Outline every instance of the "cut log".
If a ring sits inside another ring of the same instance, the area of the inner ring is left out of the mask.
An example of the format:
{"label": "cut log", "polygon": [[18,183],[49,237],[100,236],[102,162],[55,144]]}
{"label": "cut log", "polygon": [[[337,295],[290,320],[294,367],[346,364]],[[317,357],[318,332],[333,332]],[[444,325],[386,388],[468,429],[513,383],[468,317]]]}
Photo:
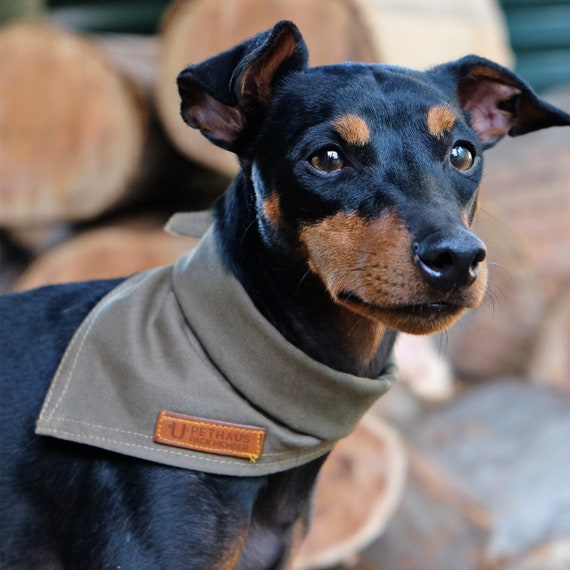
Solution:
{"label": "cut log", "polygon": [[94,45],[81,37],[42,24],[16,24],[5,28],[0,33],[0,178],[0,225],[9,228],[49,224],[64,220],[82,220],[96,216],[121,200],[137,167],[143,142],[144,114],[133,89],[109,64],[107,60]]}
{"label": "cut log", "polygon": [[502,559],[498,560],[489,560],[487,567],[491,570],[497,568],[501,570],[567,570],[570,566],[570,538],[563,538],[559,540],[555,540],[537,546],[515,558],[507,560]]}
{"label": "cut log", "polygon": [[398,365],[398,381],[406,383],[416,396],[426,400],[437,401],[448,399],[454,394],[454,380],[450,363],[442,352],[441,347],[436,345],[434,338],[427,336],[417,336],[401,333],[398,337],[394,349],[395,358]]}
{"label": "cut log", "polygon": [[569,510],[570,488],[567,481],[570,468],[570,455],[568,451],[570,394],[550,387],[530,385],[514,379],[493,382],[465,392],[455,400],[432,410],[405,433],[408,456],[408,479],[401,504],[380,539],[361,554],[358,568],[390,570],[475,570],[482,569],[521,570],[556,570],[568,567],[570,524]]}
{"label": "cut log", "polygon": [[406,477],[406,457],[400,438],[386,422],[369,414],[352,435],[337,444],[324,466],[319,477],[315,496],[314,517],[309,533],[293,566],[295,570],[325,568],[351,560],[361,550],[381,534],[400,503]]}
{"label": "cut log", "polygon": [[[452,480],[460,482],[463,489],[481,503],[491,520],[491,536],[483,552],[490,568],[531,568],[550,569],[566,567],[554,563],[558,556],[555,546],[567,542],[570,532],[568,473],[570,469],[570,454],[568,450],[570,394],[545,386],[535,386],[512,380],[494,382],[466,393],[456,401],[436,412],[420,423],[410,436],[414,447]],[[459,558],[449,568],[473,568]],[[448,568],[440,564],[432,564],[425,568]],[[543,554],[542,564],[537,564]],[[529,563],[534,557],[535,565]]]}
{"label": "cut log", "polygon": [[483,0],[479,2],[459,3],[452,0],[439,0],[428,3],[417,0],[394,2],[390,0],[271,0],[236,0],[230,3],[224,0],[179,0],[166,16],[163,24],[158,83],[156,96],[159,113],[170,136],[180,150],[197,161],[227,174],[234,174],[238,166],[234,155],[214,147],[198,133],[187,127],[180,118],[175,78],[182,68],[191,63],[197,63],[228,48],[253,35],[270,27],[279,19],[290,19],[298,25],[309,47],[311,65],[317,65],[347,61],[382,62],[421,68],[473,52],[506,64],[513,61],[501,15],[493,0]]}
{"label": "cut log", "polygon": [[548,311],[542,320],[539,333],[531,356],[527,374],[529,378],[542,383],[552,384],[570,391],[570,290],[568,290],[552,302]]}
{"label": "cut log", "polygon": [[184,237],[167,234],[160,226],[144,224],[127,224],[123,226],[111,226],[85,232],[67,241],[36,259],[16,282],[14,289],[19,291],[50,284],[97,279],[124,277],[143,270],[172,263],[181,255],[195,246],[199,242],[198,238]]}
{"label": "cut log", "polygon": [[157,36],[143,36],[131,34],[105,34],[91,36],[96,45],[101,49],[112,65],[140,89],[145,97],[150,97],[156,83],[157,77],[158,40]]}
{"label": "cut log", "polygon": [[486,57],[504,65],[510,66],[514,60],[505,23],[499,3],[494,0],[485,0],[477,2],[457,2],[453,0],[434,0],[427,2],[420,0],[353,0],[352,4],[358,13],[363,31],[368,33],[374,48],[376,60],[385,63],[421,69],[472,53]]}
{"label": "cut log", "polygon": [[460,481],[454,480],[437,465],[412,447],[409,447],[409,475],[402,502],[383,535],[359,556],[363,569],[404,570],[473,570],[481,568],[485,557],[485,549],[491,530],[492,525],[489,513],[477,499],[463,489]]}

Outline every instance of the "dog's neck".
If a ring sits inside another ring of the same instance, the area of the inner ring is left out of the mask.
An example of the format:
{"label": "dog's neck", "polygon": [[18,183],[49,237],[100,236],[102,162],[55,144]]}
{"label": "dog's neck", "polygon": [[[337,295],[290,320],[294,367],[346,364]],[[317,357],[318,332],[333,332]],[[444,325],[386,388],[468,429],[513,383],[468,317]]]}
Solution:
{"label": "dog's neck", "polygon": [[384,328],[381,324],[356,314],[334,303],[318,277],[311,272],[303,262],[277,248],[271,250],[264,242],[258,230],[253,193],[244,175],[240,173],[231,186],[217,204],[216,212],[217,234],[224,264],[235,274],[260,312],[277,328],[286,339],[314,359],[337,370],[362,376],[375,377],[382,372],[396,336],[395,332]]}

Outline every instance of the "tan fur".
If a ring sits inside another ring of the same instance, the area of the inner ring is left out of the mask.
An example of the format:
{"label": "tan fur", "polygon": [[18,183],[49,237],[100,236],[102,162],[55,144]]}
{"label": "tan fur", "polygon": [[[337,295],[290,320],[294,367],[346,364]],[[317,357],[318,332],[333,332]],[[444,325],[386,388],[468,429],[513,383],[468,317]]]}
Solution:
{"label": "tan fur", "polygon": [[[276,38],[273,47],[258,61],[256,60],[244,74],[242,80],[242,93],[246,94],[250,89],[255,99],[262,102],[268,101],[271,95],[271,82],[276,71],[284,61],[290,57],[296,48],[296,42],[294,37],[290,34],[288,30],[283,30],[280,35]],[[250,82],[250,75],[254,78],[254,82]]]}
{"label": "tan fur", "polygon": [[344,347],[349,355],[356,355],[359,360],[367,366],[371,364],[376,355],[384,333],[387,328],[377,320],[369,318],[363,318],[363,315],[350,310],[346,310],[346,306],[339,306],[339,314],[337,320],[339,327],[344,339]]}
{"label": "tan fur", "polygon": [[279,225],[280,217],[280,206],[279,197],[277,193],[273,193],[264,201],[262,209],[263,214],[272,224],[276,229]]}
{"label": "tan fur", "polygon": [[427,125],[429,133],[436,138],[441,138],[446,133],[451,131],[457,119],[456,114],[448,107],[444,105],[438,105],[433,107],[428,111],[427,120]]}
{"label": "tan fur", "polygon": [[334,128],[344,140],[351,144],[362,146],[370,142],[371,136],[369,127],[365,120],[355,115],[348,114],[341,117],[334,122]]}
{"label": "tan fur", "polygon": [[245,527],[240,533],[234,542],[231,549],[220,553],[220,561],[215,565],[215,570],[233,570],[236,568],[243,550],[247,537],[247,530]]}
{"label": "tan fur", "polygon": [[[468,308],[474,308],[481,302],[486,286],[486,267],[482,265],[478,277],[472,286],[465,290],[444,298],[428,284],[414,263],[412,256],[411,237],[403,223],[395,213],[390,212],[371,222],[366,221],[354,214],[337,214],[301,229],[300,240],[304,247],[311,270],[319,275],[334,300],[341,305],[384,326],[415,334],[428,334],[448,327]],[[425,313],[416,315],[412,310],[404,310],[400,308],[441,301],[455,304],[461,307],[452,314],[439,314],[435,312],[428,318]],[[352,301],[339,297],[340,293],[351,292],[359,298]]]}
{"label": "tan fur", "polygon": [[301,548],[301,546],[308,533],[309,524],[306,517],[302,516],[295,524],[293,531],[293,538],[289,556],[284,568],[287,570],[294,570],[295,566],[295,559]]}

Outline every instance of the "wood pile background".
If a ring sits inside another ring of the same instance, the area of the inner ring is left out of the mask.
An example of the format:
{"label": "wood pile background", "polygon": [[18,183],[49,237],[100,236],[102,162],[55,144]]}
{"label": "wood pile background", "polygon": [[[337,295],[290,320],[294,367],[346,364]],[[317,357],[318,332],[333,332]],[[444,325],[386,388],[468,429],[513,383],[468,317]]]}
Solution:
{"label": "wood pile background", "polygon": [[30,227],[50,224],[65,220],[83,220],[95,217],[116,204],[124,192],[138,167],[143,142],[144,118],[133,88],[111,68],[107,60],[93,44],[75,35],[61,32],[44,25],[23,24],[7,27],[0,35],[0,49],[2,68],[0,83],[2,153],[0,167],[2,173],[0,223],[5,227]]}
{"label": "wood pile background", "polygon": [[[477,231],[488,245],[491,277],[487,301],[445,334],[429,338],[401,337],[397,347],[402,381],[372,410],[357,432],[336,448],[324,471],[316,497],[314,529],[297,560],[296,569],[353,567],[359,570],[476,570],[561,570],[570,568],[570,486],[566,483],[570,460],[570,129],[552,129],[505,142],[488,152]],[[295,20],[308,42],[313,65],[345,60],[375,61],[423,68],[473,51],[509,66],[513,61],[500,11],[493,0],[464,3],[449,1],[332,0],[307,2],[299,0],[177,0],[165,10],[157,36],[83,35],[46,21],[18,22],[0,28],[0,289],[4,292],[66,281],[120,276],[171,262],[196,244],[196,238],[168,235],[161,228],[174,211],[203,211],[222,193],[236,170],[236,159],[208,143],[180,120],[175,78],[180,69],[227,48],[283,18]],[[560,107],[570,110],[570,87],[545,96]],[[196,237],[203,231],[204,217],[196,215]]]}

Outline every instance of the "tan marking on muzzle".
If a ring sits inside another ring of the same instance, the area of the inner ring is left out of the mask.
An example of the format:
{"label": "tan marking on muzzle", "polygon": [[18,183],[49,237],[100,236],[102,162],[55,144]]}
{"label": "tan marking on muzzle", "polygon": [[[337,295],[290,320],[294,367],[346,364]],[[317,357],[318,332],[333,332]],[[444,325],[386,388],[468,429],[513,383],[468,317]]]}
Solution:
{"label": "tan marking on muzzle", "polygon": [[[486,268],[482,265],[479,277],[470,288],[453,293],[445,299],[429,285],[424,276],[413,261],[412,244],[413,238],[396,212],[388,212],[375,220],[367,221],[354,214],[337,214],[302,228],[299,237],[310,269],[319,276],[334,300],[352,311],[382,323],[389,328],[416,334],[426,334],[447,328],[468,308],[473,308],[479,304],[484,294],[486,282]],[[458,306],[457,312],[440,314],[436,311],[428,318],[425,313],[414,312],[413,307],[444,301]]]}

